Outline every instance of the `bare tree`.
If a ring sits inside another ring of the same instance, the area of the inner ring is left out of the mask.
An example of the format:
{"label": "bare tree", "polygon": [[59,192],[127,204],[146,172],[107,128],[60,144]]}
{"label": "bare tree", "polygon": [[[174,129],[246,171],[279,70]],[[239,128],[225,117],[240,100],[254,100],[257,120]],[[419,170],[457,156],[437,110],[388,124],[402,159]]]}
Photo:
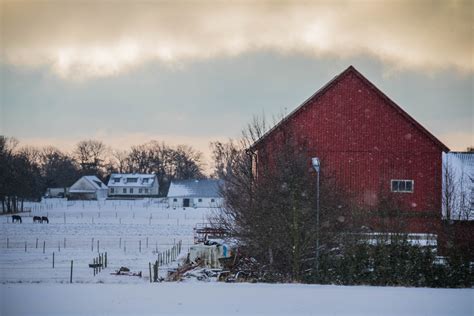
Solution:
{"label": "bare tree", "polygon": [[[272,153],[272,163],[259,166],[258,179],[252,171],[252,156],[245,145],[251,140],[259,137],[265,128],[259,125],[255,131],[252,124],[259,124],[255,121],[246,128],[251,130],[244,133],[244,139],[224,144],[217,142],[213,144],[213,152],[216,159],[216,174],[225,180],[222,191],[225,201],[225,207],[210,220],[217,227],[226,229],[233,236],[237,237],[242,248],[261,262],[268,262],[268,269],[281,273],[288,279],[297,281],[314,268],[316,219],[315,205],[316,193],[316,179],[304,147],[296,146],[293,135],[285,135],[277,150]],[[336,244],[342,227],[349,223],[350,206],[343,195],[341,190],[337,190],[331,178],[328,174],[321,186],[321,223],[320,230],[322,249],[330,249],[332,244]]]}
{"label": "bare tree", "polygon": [[452,159],[458,159],[455,157],[449,158],[448,156],[443,163],[443,177],[442,202],[444,218],[448,220],[468,220],[474,215],[471,207],[472,203],[471,198],[471,180],[465,169],[459,166],[460,164],[454,164]]}
{"label": "bare tree", "polygon": [[75,158],[80,166],[83,173],[86,174],[88,173],[95,174],[102,176],[104,164],[106,157],[107,152],[107,148],[103,142],[95,140],[85,140],[79,142],[76,146],[73,152]]}

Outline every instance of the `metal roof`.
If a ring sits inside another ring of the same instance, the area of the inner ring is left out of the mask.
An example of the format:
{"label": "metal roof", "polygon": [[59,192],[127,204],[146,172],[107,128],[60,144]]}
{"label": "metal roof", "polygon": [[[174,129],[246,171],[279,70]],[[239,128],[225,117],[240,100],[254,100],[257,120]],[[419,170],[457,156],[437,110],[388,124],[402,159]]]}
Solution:
{"label": "metal roof", "polygon": [[207,179],[203,179],[199,180],[173,180],[170,185],[167,197],[171,197],[221,197],[220,192],[220,187],[223,183],[223,180]]}

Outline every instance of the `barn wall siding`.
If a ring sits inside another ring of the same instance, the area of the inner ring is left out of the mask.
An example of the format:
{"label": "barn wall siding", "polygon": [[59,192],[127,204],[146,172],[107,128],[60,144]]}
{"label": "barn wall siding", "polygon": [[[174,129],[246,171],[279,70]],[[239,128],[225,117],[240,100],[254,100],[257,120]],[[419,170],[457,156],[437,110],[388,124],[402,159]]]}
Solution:
{"label": "barn wall siding", "polygon": [[[308,164],[312,156],[320,157],[322,164],[322,181],[326,175],[334,178],[341,187],[355,196],[358,203],[368,207],[375,207],[379,201],[382,193],[388,194],[392,198],[398,200],[405,209],[424,215],[439,216],[441,208],[441,188],[442,148],[386,99],[365,81],[354,71],[348,71],[321,95],[310,101],[255,146],[259,153],[270,153],[276,150],[276,144],[281,143],[284,133],[288,132],[296,137],[301,149],[308,153]],[[414,180],[414,193],[390,193],[390,179],[407,179]],[[417,230],[424,230],[422,226],[414,221],[410,229]],[[258,157],[259,161],[269,161],[262,157]]]}

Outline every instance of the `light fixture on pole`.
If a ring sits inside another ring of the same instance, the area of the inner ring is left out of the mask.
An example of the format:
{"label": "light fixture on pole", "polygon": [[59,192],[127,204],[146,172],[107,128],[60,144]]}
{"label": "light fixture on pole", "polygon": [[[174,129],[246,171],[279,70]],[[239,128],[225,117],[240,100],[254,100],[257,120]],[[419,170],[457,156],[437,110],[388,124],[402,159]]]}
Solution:
{"label": "light fixture on pole", "polygon": [[316,261],[316,273],[318,280],[319,278],[319,228],[320,198],[320,162],[319,158],[313,156],[312,161],[312,165],[317,174],[317,186],[316,207]]}

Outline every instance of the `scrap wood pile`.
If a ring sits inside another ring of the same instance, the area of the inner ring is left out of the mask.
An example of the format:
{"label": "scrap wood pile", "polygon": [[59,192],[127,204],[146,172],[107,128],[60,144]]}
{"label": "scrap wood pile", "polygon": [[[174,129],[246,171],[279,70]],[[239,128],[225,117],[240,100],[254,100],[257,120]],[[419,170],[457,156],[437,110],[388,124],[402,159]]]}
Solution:
{"label": "scrap wood pile", "polygon": [[129,268],[125,267],[121,267],[120,269],[115,271],[109,274],[113,275],[128,276],[135,276],[142,277],[142,273],[141,271],[137,272],[131,272]]}

